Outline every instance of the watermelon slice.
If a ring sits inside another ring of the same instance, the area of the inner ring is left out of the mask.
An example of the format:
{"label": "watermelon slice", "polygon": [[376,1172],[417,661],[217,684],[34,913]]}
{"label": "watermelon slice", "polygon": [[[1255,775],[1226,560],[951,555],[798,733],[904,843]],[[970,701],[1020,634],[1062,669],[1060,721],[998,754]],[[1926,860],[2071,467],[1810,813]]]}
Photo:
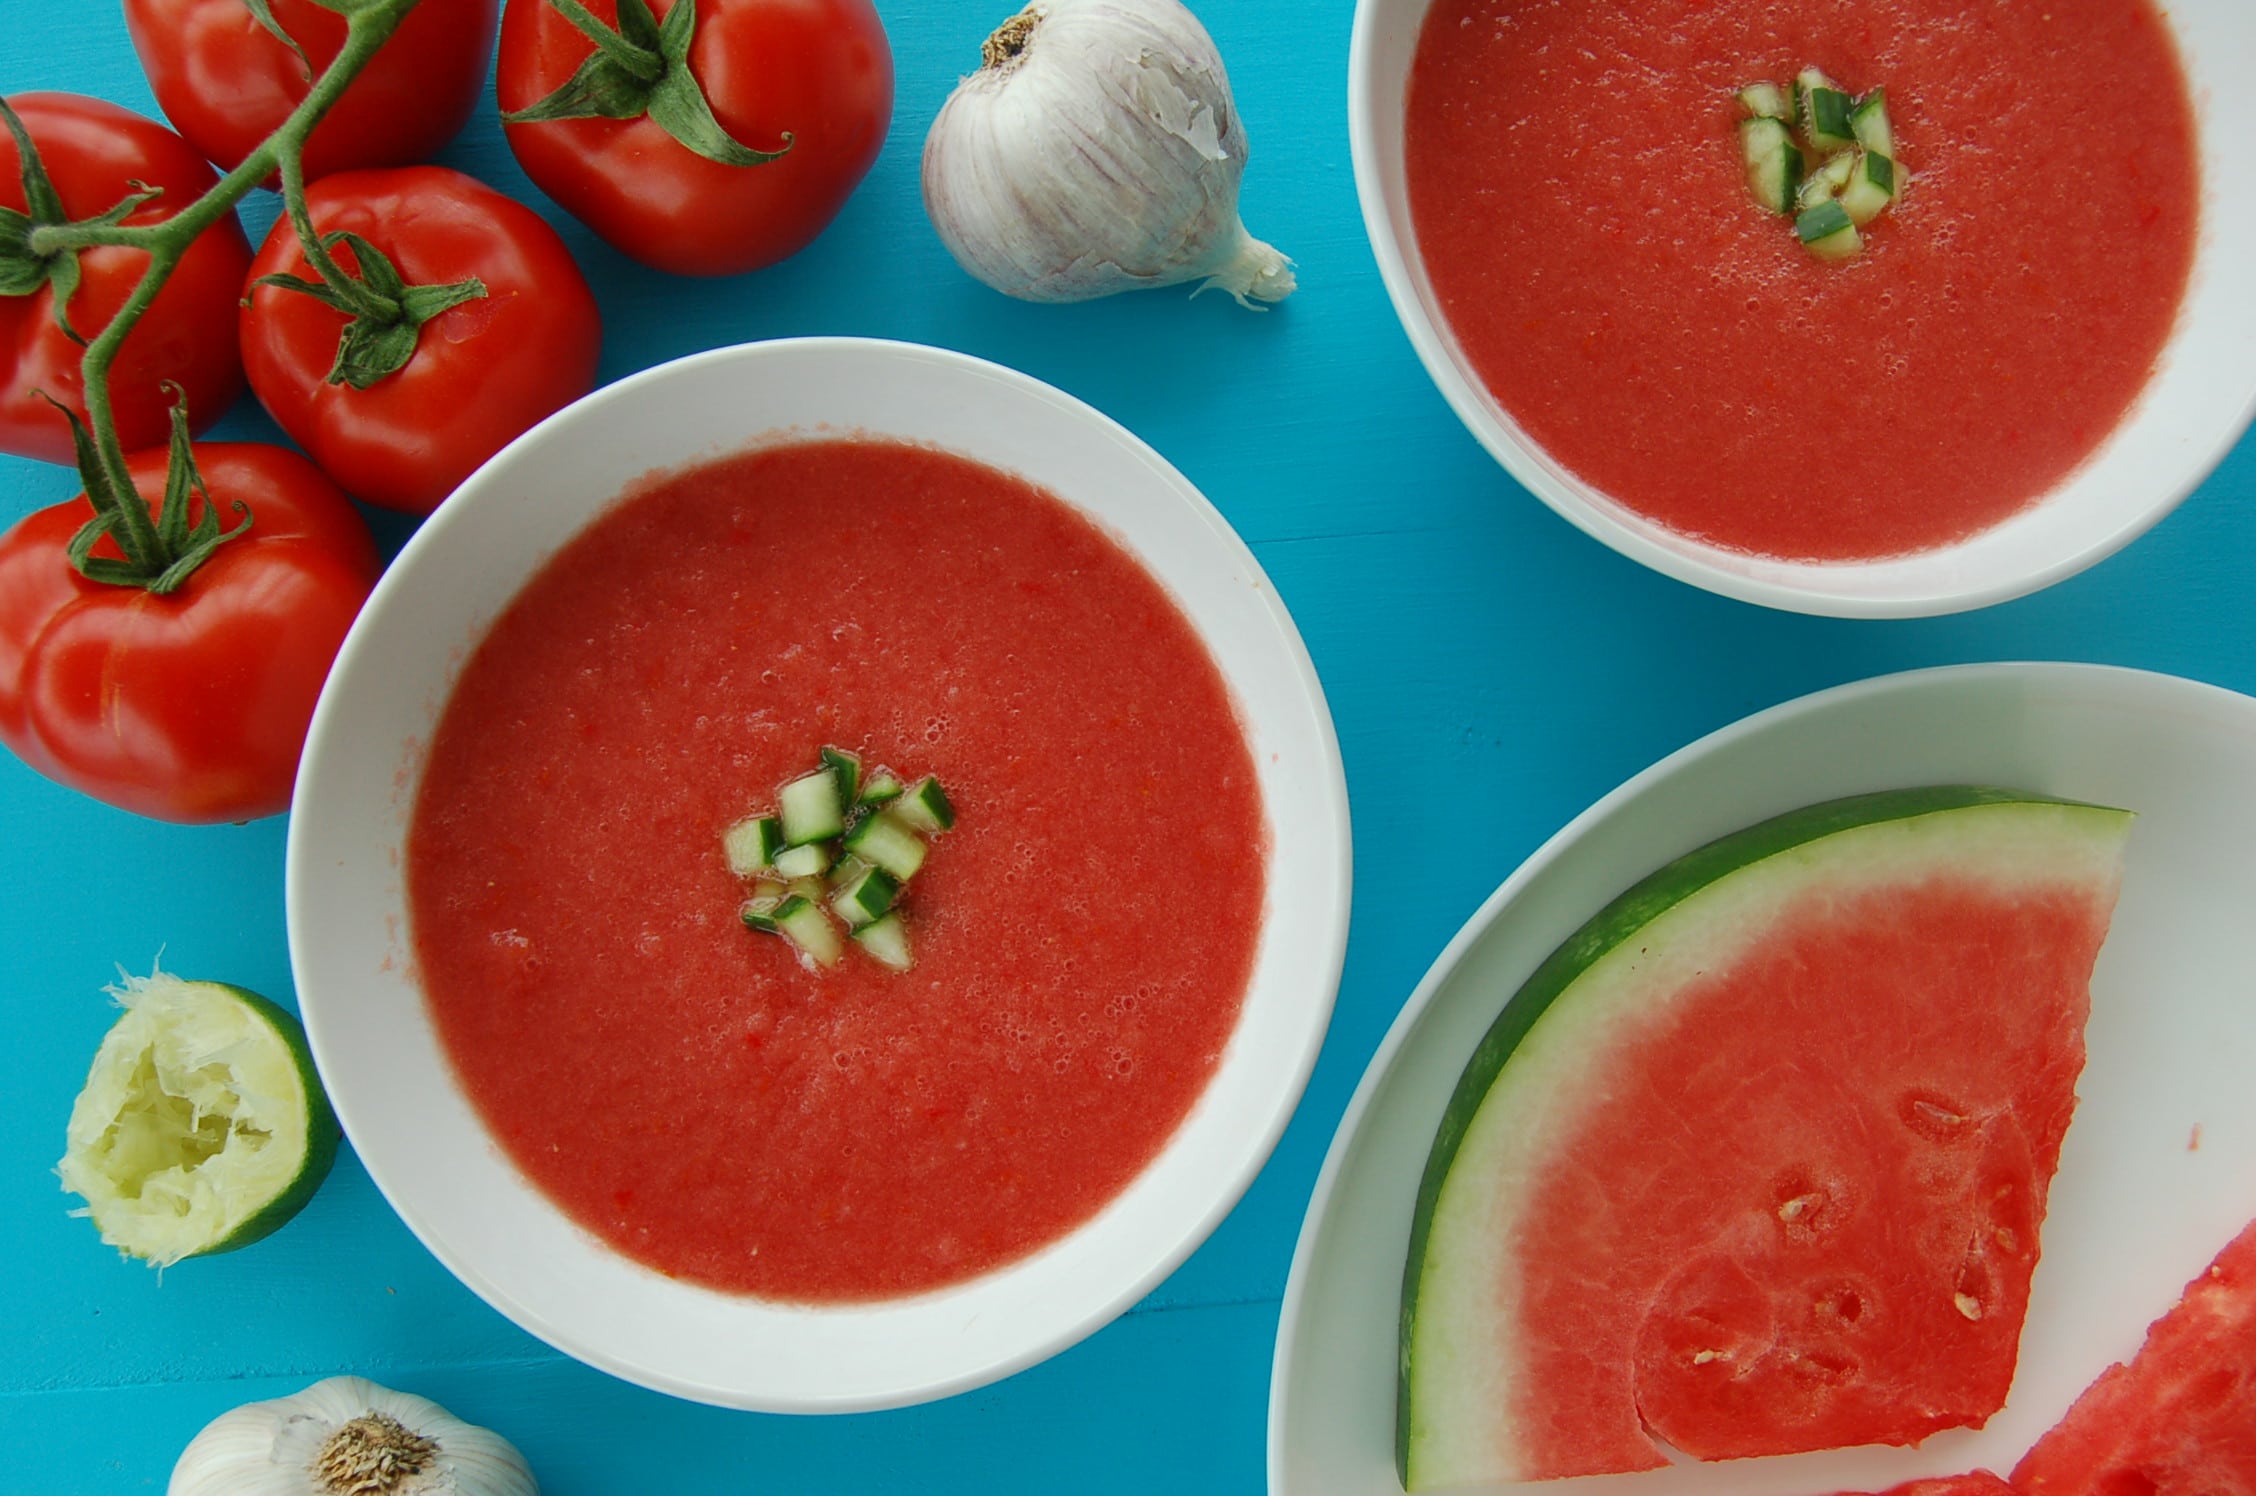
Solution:
{"label": "watermelon slice", "polygon": [[1890,1488],[1878,1496],[2016,1496],[2014,1489],[2007,1481],[1986,1470],[1978,1470],[1964,1475],[1913,1480]]}
{"label": "watermelon slice", "polygon": [[2256,1223],[2249,1225],[2189,1287],[2177,1306],[2153,1324],[2132,1362],[2111,1366],[2079,1397],[2062,1422],[2040,1439],[2014,1470],[2012,1484],[2025,1496],[2256,1496]]}
{"label": "watermelon slice", "polygon": [[1403,1296],[1398,1454],[1407,1489],[1659,1468],[1673,1450],[1710,1460],[1871,1443],[1912,1444],[1943,1428],[1983,1424],[2008,1392],[2048,1190],[2083,1060],[2089,977],[2116,898],[2129,814],[1990,789],[1950,787],[1882,793],[1805,808],[1718,840],[1655,873],[1616,899],[1541,964],[1480,1042],[1448,1105],[1418,1193]]}

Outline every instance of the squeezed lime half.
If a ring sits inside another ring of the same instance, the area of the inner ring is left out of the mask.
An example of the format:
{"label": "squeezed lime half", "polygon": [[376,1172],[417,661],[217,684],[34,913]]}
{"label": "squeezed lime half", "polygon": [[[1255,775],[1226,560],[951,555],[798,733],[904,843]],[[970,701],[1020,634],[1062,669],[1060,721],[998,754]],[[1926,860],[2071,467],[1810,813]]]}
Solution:
{"label": "squeezed lime half", "polygon": [[283,1225],[308,1201],[332,1165],[340,1134],[296,1017],[252,991],[220,983],[189,981],[159,971],[109,990],[126,1010],[102,1041],[72,1112],[59,1172],[64,1188],[83,1197],[104,1242],[157,1267],[248,1245]]}

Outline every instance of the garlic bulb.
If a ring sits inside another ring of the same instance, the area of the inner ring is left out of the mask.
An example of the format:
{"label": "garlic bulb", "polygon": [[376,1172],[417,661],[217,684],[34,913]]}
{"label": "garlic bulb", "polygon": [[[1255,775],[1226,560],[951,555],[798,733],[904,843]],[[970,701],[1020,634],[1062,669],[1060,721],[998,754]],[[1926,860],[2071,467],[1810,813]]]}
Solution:
{"label": "garlic bulb", "polygon": [[390,1390],[356,1377],[334,1377],[289,1397],[243,1405],[213,1420],[187,1445],[172,1473],[167,1496],[537,1496],[538,1486],[520,1453],[501,1436],[461,1421],[425,1398]]}
{"label": "garlic bulb", "polygon": [[1039,302],[1065,302],[1194,280],[1229,292],[1243,305],[1280,300],[1295,288],[1290,260],[1243,229],[1236,206],[1248,145],[1218,52],[1204,28],[1178,0],[1036,0],[987,38],[981,69],[962,81],[940,110],[926,139],[921,179],[927,213],[954,257],[977,279],[1012,296]]}

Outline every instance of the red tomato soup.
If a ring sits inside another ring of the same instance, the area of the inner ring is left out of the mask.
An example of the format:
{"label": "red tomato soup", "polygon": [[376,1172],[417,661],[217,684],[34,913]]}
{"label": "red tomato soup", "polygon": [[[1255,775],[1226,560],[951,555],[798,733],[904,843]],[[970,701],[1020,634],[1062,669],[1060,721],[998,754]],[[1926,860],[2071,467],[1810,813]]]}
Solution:
{"label": "red tomato soup", "polygon": [[[467,1093],[515,1163],[567,1213],[625,1253],[671,1276],[788,1301],[850,1300],[910,1293],[964,1280],[1053,1241],[1096,1213],[1156,1156],[1215,1072],[1249,981],[1264,903],[1267,827],[1249,750],[1220,671],[1163,587],[1086,518],[1035,486],[972,461],[908,445],[845,439],[777,446],[648,480],[590,526],[532,580],[474,652],[439,723],[415,807],[406,861],[414,947],[431,1012]],[[746,930],[720,838],[742,816],[775,810],[779,785],[814,769],[826,743],[908,776],[938,775],[958,813],[903,896],[916,965],[894,973],[853,948],[829,971],[804,969],[784,938]]]}
{"label": "red tomato soup", "polygon": [[[2174,322],[2192,262],[2197,214],[2195,132],[2185,81],[2164,22],[2147,0],[1435,0],[1416,51],[1406,115],[1408,182],[1418,246],[1448,324],[1493,395],[1536,442],[1583,479],[1654,522],[1726,548],[1794,559],[1874,558],[1939,546],[2000,522],[2055,486],[2113,430],[2148,378]],[[1905,186],[1852,261],[1817,261],[1748,191],[1737,132],[1739,88],[1816,66],[1857,95],[1885,86]]]}

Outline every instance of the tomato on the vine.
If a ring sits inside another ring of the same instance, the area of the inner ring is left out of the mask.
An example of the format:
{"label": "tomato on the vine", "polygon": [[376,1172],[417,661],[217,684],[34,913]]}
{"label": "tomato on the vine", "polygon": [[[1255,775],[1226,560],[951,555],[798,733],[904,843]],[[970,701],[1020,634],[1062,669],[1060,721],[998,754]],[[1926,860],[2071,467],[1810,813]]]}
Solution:
{"label": "tomato on the vine", "polygon": [[[330,252],[346,275],[381,289],[392,271],[407,284],[434,290],[476,279],[484,294],[425,310],[428,320],[397,334],[391,353],[405,360],[382,372],[339,361],[349,314],[320,295],[260,281],[277,274],[314,282],[304,249],[286,217],[278,222],[252,264],[241,321],[242,354],[253,388],[274,418],[341,486],[368,502],[411,512],[429,512],[484,460],[532,424],[592,388],[601,338],[600,312],[586,281],[559,235],[534,211],[458,172],[425,165],[337,174],[312,184],[306,193],[310,219],[325,241],[334,240]],[[381,329],[363,325],[355,336],[365,340]],[[382,259],[366,264],[362,244]]]}
{"label": "tomato on the vine", "polygon": [[[109,382],[118,435],[127,450],[164,443],[169,427],[167,381],[180,385],[197,430],[217,420],[242,391],[243,377],[234,335],[238,296],[251,251],[238,221],[229,213],[193,241],[150,307],[121,345]],[[66,221],[96,219],[146,189],[159,189],[121,219],[127,227],[159,222],[187,208],[218,180],[207,163],[178,136],[154,121],[104,101],[61,93],[26,93],[9,100],[31,139]],[[5,245],[17,294],[0,294],[0,451],[67,465],[74,452],[68,421],[43,395],[86,415],[80,344],[57,322],[56,279],[34,279],[37,267],[22,245]],[[106,327],[144,275],[149,254],[118,246],[96,246],[77,252],[76,283],[64,308],[72,331],[90,341]],[[12,133],[0,129],[0,207],[41,220],[25,188],[23,163]]]}
{"label": "tomato on the vine", "polygon": [[[342,494],[309,462],[277,446],[213,443],[192,449],[213,503],[232,526],[238,503],[248,507],[250,527],[218,547],[171,593],[87,580],[67,556],[72,537],[96,514],[86,495],[34,512],[0,536],[0,739],[37,772],[139,815],[184,822],[240,821],[285,810],[310,717],[334,655],[379,572],[378,556],[365,524]],[[133,485],[155,515],[164,490],[167,453],[161,446],[127,459]],[[122,554],[107,536],[93,547],[96,560]]]}
{"label": "tomato on the vine", "polygon": [[[893,79],[890,49],[872,0],[698,0],[685,63],[715,122],[743,159],[774,154],[756,164],[736,165],[695,152],[659,119],[681,117],[659,108],[632,118],[562,117],[512,121],[572,82],[596,46],[548,0],[507,0],[501,30],[497,86],[508,142],[528,176],[562,206],[627,255],[660,269],[694,276],[738,273],[771,264],[802,249],[834,218],[878,155],[892,115]],[[637,19],[672,17],[678,0],[586,0],[586,9],[636,42]],[[654,33],[638,38],[671,70]]]}
{"label": "tomato on the vine", "polygon": [[[129,32],[161,109],[186,139],[211,160],[230,170],[258,147],[308,94],[313,79],[338,55],[346,35],[345,18],[314,0],[268,0],[270,16],[289,42],[269,30],[246,0],[123,0]],[[468,120],[480,96],[493,43],[499,0],[421,0],[310,135],[303,159],[309,180],[339,170],[420,162],[447,144]]]}

